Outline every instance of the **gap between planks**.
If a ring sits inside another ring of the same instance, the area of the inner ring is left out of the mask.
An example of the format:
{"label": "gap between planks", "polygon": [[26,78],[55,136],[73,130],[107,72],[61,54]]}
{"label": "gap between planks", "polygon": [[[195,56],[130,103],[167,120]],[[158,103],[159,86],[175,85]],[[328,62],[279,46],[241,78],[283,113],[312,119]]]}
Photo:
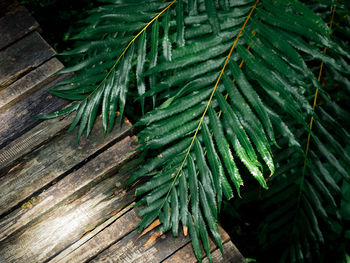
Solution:
{"label": "gap between planks", "polygon": [[[19,6],[14,10],[8,13],[4,16],[0,18],[0,50],[7,47],[14,42],[20,39],[29,33],[39,28],[39,24],[31,15],[25,7]],[[3,10],[0,10],[0,12],[5,10],[6,7],[3,7]],[[4,2],[4,0],[1,0],[0,2]]]}
{"label": "gap between planks", "polygon": [[60,118],[43,121],[28,132],[24,134],[4,147],[0,149],[0,174],[7,172],[6,169],[12,169],[16,166],[14,164],[24,156],[33,151],[47,142],[53,138],[60,135],[60,133],[68,127],[73,120],[75,114],[70,114]]}
{"label": "gap between planks", "polygon": [[71,170],[88,160],[89,156],[93,155],[104,150],[119,137],[128,135],[132,125],[125,123],[119,130],[116,126],[109,135],[103,138],[103,132],[101,128],[101,119],[100,117],[95,125],[89,139],[82,138],[79,146],[77,145],[75,132],[68,134],[63,134],[44,147],[43,146],[39,149],[32,153],[29,159],[24,159],[15,169],[11,169],[6,175],[0,178],[0,192],[3,192],[0,196],[0,214],[6,213],[22,201],[28,198],[41,189],[58,179],[63,177]]}
{"label": "gap between planks", "polygon": [[[105,249],[105,247],[101,247],[101,240],[97,245],[89,246],[89,245],[98,235],[105,234],[101,232],[106,230],[104,229],[108,228],[128,212],[131,211],[135,203],[133,202],[119,212],[97,227],[90,232],[83,236],[82,238],[58,255],[47,262],[53,263],[64,262],[82,262],[87,260],[95,256],[101,251]],[[110,244],[106,245],[107,248]],[[119,228],[119,233],[121,232]],[[129,232],[124,233],[128,234]],[[119,237],[122,238],[123,236]],[[137,220],[134,221],[137,222]],[[85,248],[88,247],[88,249]]]}
{"label": "gap between planks", "polygon": [[[131,215],[134,211],[131,204],[118,213],[107,220],[86,234],[81,238],[66,249],[64,250],[49,262],[57,262],[63,259],[69,255],[73,255],[75,252],[84,247],[84,245],[95,238],[116,223],[121,217],[125,217],[126,214]],[[0,112],[6,110],[18,101],[24,97],[42,87],[38,85],[30,87],[25,86],[26,89],[18,90],[20,95],[14,95],[8,88],[17,86],[22,85],[28,81],[25,81],[33,77],[36,73],[40,72],[47,63],[57,60],[55,59],[51,59],[51,60],[41,65],[38,69],[33,70],[21,79],[17,81],[10,86],[5,89],[6,92],[0,92],[0,98],[4,98],[6,94],[6,100],[0,100]],[[47,130],[44,129],[40,130],[40,128],[44,128],[45,124],[40,127],[36,126],[33,130],[38,127],[37,132],[32,133],[33,137],[30,137],[26,142],[25,137],[26,133],[22,139],[22,145],[17,150],[17,156],[20,152],[22,154],[19,158],[27,154],[34,149],[37,148],[57,135],[55,131],[60,131],[66,128],[67,124],[65,124],[59,127],[55,127],[56,130],[50,130],[53,132],[44,139],[38,143],[35,144],[37,138],[40,137],[39,134],[44,134]],[[156,251],[158,246],[162,247],[164,245],[159,245],[162,239],[160,239],[157,241],[148,248],[144,249],[148,253],[144,254],[143,253],[136,255],[136,262],[151,262],[152,252]],[[175,242],[169,241],[165,244],[170,244],[174,243],[178,244],[178,249],[174,254],[174,251],[169,251],[167,255],[162,255],[163,259],[162,263],[168,261],[166,260],[171,258],[179,252],[188,247],[192,249],[189,243],[188,237],[183,240],[180,240],[180,242]],[[135,230],[136,225],[135,225],[138,221],[136,214],[132,214],[132,217],[136,220],[133,223],[133,228],[131,228],[124,234],[128,237],[138,235],[138,234]],[[110,247],[114,245],[120,245],[119,239],[113,241],[106,247],[100,248],[99,252],[103,251],[108,252]],[[32,68],[17,72],[15,77],[17,78],[26,72],[31,70]],[[0,151],[0,171],[1,169],[1,157],[4,157],[3,160],[9,159],[5,154],[1,155],[1,149]],[[89,259],[98,256],[92,261],[98,261],[100,255],[96,254],[91,257],[91,254]],[[45,83],[37,82],[41,85],[45,84],[50,80],[42,78],[41,81],[48,81]],[[211,241],[211,248],[215,250],[215,245]],[[224,243],[224,248],[228,247],[225,238]],[[11,79],[5,83],[6,85],[15,79]],[[136,248],[137,252],[143,251],[143,249]],[[28,150],[28,145],[32,145],[32,149]],[[16,155],[12,154],[10,158],[14,159]],[[148,238],[152,233],[152,232],[142,239]],[[57,202],[51,205],[53,206],[61,200],[54,200]],[[218,250],[213,252],[213,259],[215,259],[214,255]],[[51,76],[54,72],[47,73]],[[45,213],[51,211],[49,208]],[[164,238],[168,234],[162,236]],[[125,236],[121,236],[120,239],[124,237]],[[129,257],[123,257],[126,259]],[[72,262],[71,260],[67,262]],[[25,34],[29,32],[23,33]],[[124,256],[120,255],[122,257]]]}
{"label": "gap between planks", "polygon": [[3,90],[0,90],[0,113],[1,113],[8,109],[16,103],[24,98],[29,95],[40,89],[45,85],[52,81],[54,78],[58,77],[53,75],[64,67],[62,63],[56,58],[51,59],[30,72]]}
{"label": "gap between planks", "polygon": [[[198,262],[198,261],[195,256],[193,250],[192,245],[189,241],[189,243],[177,251],[176,251],[171,255],[167,258],[162,261],[162,263],[185,262],[188,263],[194,263]],[[223,245],[224,244],[230,241],[230,237],[228,235],[223,229],[223,228],[219,226],[219,230],[222,241]],[[218,248],[216,244],[210,238],[210,251],[212,252],[216,250]],[[205,253],[202,247],[201,246],[202,255],[202,259],[206,258],[205,257]],[[221,253],[220,249],[219,252]]]}
{"label": "gap between planks", "polygon": [[51,88],[60,81],[64,80],[71,75],[69,74],[65,74],[59,76],[36,92],[24,98],[4,112],[0,114],[0,150],[9,144],[11,144],[26,132],[30,132],[33,128],[43,121],[34,119],[35,116],[52,112],[61,109],[70,102],[47,93],[47,90]]}
{"label": "gap between planks", "polygon": [[85,192],[92,187],[112,174],[125,162],[135,156],[136,152],[131,152],[134,148],[132,147],[133,139],[129,137],[126,137],[115,144],[88,162],[79,169],[69,174],[40,194],[32,196],[32,198],[26,202],[22,202],[20,206],[4,217],[0,219],[0,241],[3,240],[12,234],[25,226],[36,218],[41,216],[68,199],[72,200],[77,192]]}
{"label": "gap between planks", "polygon": [[[126,193],[118,190],[117,185],[121,186],[125,184],[127,179],[135,168],[135,162],[129,162],[121,166],[117,173],[113,172],[111,177],[97,158],[95,163],[90,165],[86,164],[85,170],[81,170],[84,166],[77,171],[75,177],[67,178],[65,183],[64,179],[51,187],[58,191],[62,190],[61,195],[55,195],[55,191],[48,195],[46,199],[46,205],[51,206],[50,201],[55,201],[54,198],[64,199],[48,211],[38,218],[27,224],[21,229],[0,243],[0,253],[4,260],[12,262],[42,262],[48,260],[76,242],[90,231],[97,227],[131,203],[134,199],[133,190]],[[94,174],[95,172],[97,176],[108,176],[100,182],[89,183],[87,177]],[[120,143],[119,158],[129,159],[129,156],[125,156],[125,151],[130,152],[130,148],[122,147]],[[83,189],[73,189],[84,180],[85,180],[88,186]],[[60,182],[67,187],[72,188],[73,194],[66,193],[65,189],[61,189]],[[125,146],[130,145],[131,140],[125,137],[124,142]],[[112,156],[119,153],[106,152],[106,155],[116,158]],[[32,209],[40,205],[40,198],[38,198],[38,203],[34,203]],[[66,198],[61,196],[66,194]],[[75,180],[75,184],[71,183]]]}
{"label": "gap between planks", "polygon": [[[98,262],[121,262],[125,263],[138,262],[156,263],[163,262],[198,262],[192,251],[192,246],[188,237],[185,237],[181,234],[176,238],[172,236],[170,232],[163,235],[147,247],[143,246],[154,232],[154,230],[147,234],[139,240],[137,240],[139,233],[136,229],[136,225],[140,220],[136,215],[135,209],[132,209],[116,220],[112,220],[112,224],[108,223],[104,226],[100,227],[94,231],[85,239],[80,240],[71,247],[47,262],[52,263],[58,263]],[[219,230],[224,244],[230,241],[230,239],[226,232],[220,226]],[[217,246],[210,240],[211,251],[214,253]]]}
{"label": "gap between planks", "polygon": [[40,35],[38,32],[33,32],[28,35],[0,52],[0,90],[5,88],[15,81],[43,63],[54,56],[55,52]]}

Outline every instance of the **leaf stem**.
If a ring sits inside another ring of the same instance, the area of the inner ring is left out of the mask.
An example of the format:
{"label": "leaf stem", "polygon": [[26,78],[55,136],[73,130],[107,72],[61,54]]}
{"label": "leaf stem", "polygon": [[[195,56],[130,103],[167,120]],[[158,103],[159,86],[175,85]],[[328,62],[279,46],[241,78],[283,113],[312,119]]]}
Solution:
{"label": "leaf stem", "polygon": [[[302,194],[306,169],[307,167],[307,158],[309,150],[310,145],[311,135],[312,134],[308,133],[307,142],[305,152],[305,156],[303,168],[302,172],[302,176],[300,186],[298,200],[298,205],[297,209],[298,211],[301,196]],[[316,87],[313,103],[313,109],[314,113],[316,108],[318,93],[319,89],[320,88]],[[329,26],[330,30],[332,27],[336,9],[336,5],[334,5],[332,12],[332,14]],[[324,62],[322,61],[320,65],[320,68],[318,76],[318,81],[320,82],[322,75]],[[310,131],[312,130],[314,118],[315,117],[311,116],[309,127],[310,127]],[[327,51],[327,47],[324,47],[323,53],[325,54]],[[329,30],[328,34],[330,35],[331,32]]]}
{"label": "leaf stem", "polygon": [[202,115],[194,135],[193,134],[192,140],[189,146],[183,161],[180,166],[176,175],[173,180],[172,184],[171,184],[163,203],[160,207],[159,210],[160,211],[164,205],[171,191],[174,186],[177,179],[180,175],[189,155],[195,140],[202,124],[207,111],[208,110],[215,93],[218,85],[226,67],[232,53],[243,31],[253,12],[260,0],[256,0],[255,4],[252,7],[249,13],[232,46],[222,68],[218,78],[213,88],[213,90],[208,101],[205,109]]}
{"label": "leaf stem", "polygon": [[105,82],[111,73],[115,68],[118,64],[121,59],[125,54],[129,48],[142,33],[162,14],[172,6],[177,0],[174,0],[168,5],[151,20],[138,32],[128,44],[118,58],[111,68],[109,70],[106,75],[93,92],[89,94],[90,95],[83,100],[85,100],[89,98],[95,91],[99,89],[101,85]]}

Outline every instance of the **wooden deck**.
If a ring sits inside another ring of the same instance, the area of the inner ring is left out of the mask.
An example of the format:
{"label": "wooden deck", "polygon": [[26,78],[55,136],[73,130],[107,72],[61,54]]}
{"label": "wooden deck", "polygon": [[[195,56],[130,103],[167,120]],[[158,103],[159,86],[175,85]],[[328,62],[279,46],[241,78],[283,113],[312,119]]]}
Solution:
{"label": "wooden deck", "polygon": [[[72,116],[44,121],[34,120],[33,116],[58,110],[70,102],[50,95],[45,91],[67,75],[58,76],[53,75],[64,66],[55,56],[55,52],[43,39],[38,32],[39,25],[24,7],[12,5],[16,7],[0,18],[0,262],[122,262],[197,262],[193,253],[189,238],[182,236],[174,239],[170,233],[163,235],[150,245],[143,246],[152,234],[152,231],[136,241],[138,234],[136,227],[140,219],[133,207],[134,193],[133,189],[127,192],[122,189],[129,176],[138,166],[136,158],[137,153],[133,152],[135,139],[130,123],[126,120],[121,127],[117,127],[104,139],[100,123],[96,124],[88,140],[82,139],[80,145],[76,144],[76,133],[67,133],[66,129],[72,120]],[[246,262],[242,256],[230,240],[228,235],[221,229],[225,253],[225,260],[212,242],[213,262]]]}

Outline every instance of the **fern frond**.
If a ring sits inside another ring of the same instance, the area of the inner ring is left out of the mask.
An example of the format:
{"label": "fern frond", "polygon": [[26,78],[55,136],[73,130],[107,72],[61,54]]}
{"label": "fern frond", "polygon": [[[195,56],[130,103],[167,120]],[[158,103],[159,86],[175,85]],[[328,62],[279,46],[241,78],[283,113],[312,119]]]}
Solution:
{"label": "fern frond", "polygon": [[[129,184],[147,176],[148,181],[136,190],[142,218],[138,229],[143,230],[158,218],[162,224],[157,229],[163,233],[170,230],[177,236],[181,222],[185,236],[189,230],[195,254],[201,260],[201,243],[210,260],[208,240],[209,236],[222,248],[217,226],[220,209],[224,199],[233,199],[235,187],[238,196],[244,196],[246,187],[251,188],[257,183],[267,191],[262,194],[263,203],[258,209],[267,215],[261,222],[262,237],[260,242],[267,251],[274,245],[283,243],[287,247],[275,258],[301,261],[310,258],[311,250],[320,251],[328,239],[326,232],[329,226],[336,226],[333,232],[339,235],[340,213],[333,213],[331,209],[338,211],[341,190],[339,186],[340,180],[349,180],[349,154],[343,142],[350,143],[350,138],[344,123],[350,118],[339,98],[345,96],[343,91],[336,101],[327,93],[328,87],[323,83],[334,77],[349,91],[349,50],[346,41],[328,34],[329,28],[324,20],[326,11],[318,12],[332,5],[333,1],[305,3],[296,0],[232,1],[194,0],[165,2],[149,0],[146,5],[138,1],[104,0],[105,5],[91,11],[84,28],[74,38],[81,41],[75,48],[64,53],[74,58],[77,63],[61,72],[75,72],[75,76],[52,89],[50,93],[77,101],[66,109],[40,118],[50,118],[76,111],[70,130],[78,126],[78,137],[86,130],[88,136],[100,109],[105,134],[113,128],[116,110],[120,111],[120,121],[128,103],[133,100],[140,102],[141,115],[135,126],[139,133],[139,150],[147,150],[150,154],[146,163],[130,177]],[[317,89],[323,105],[315,112],[310,101]],[[330,78],[324,79],[316,78],[319,62],[323,63]],[[308,134],[313,143],[310,154],[304,152]],[[349,21],[339,19],[348,25],[340,34],[348,35]],[[301,175],[305,157],[309,164],[304,168],[305,179]],[[315,120],[314,128],[309,126],[310,117]],[[336,4],[341,11],[344,4]],[[327,47],[327,54],[320,50]],[[327,128],[334,127],[334,133]]]}
{"label": "fern frond", "polygon": [[[105,133],[110,131],[114,125],[117,107],[119,109],[121,122],[123,116],[128,88],[129,76],[132,65],[132,60],[134,53],[134,42],[140,37],[137,49],[137,65],[136,72],[139,96],[145,92],[145,84],[142,75],[144,68],[146,53],[146,29],[174,4],[177,0],[173,0],[156,15],[142,13],[150,10],[150,6],[143,8],[137,8],[133,10],[133,15],[128,14],[133,4],[130,6],[126,5],[117,10],[111,6],[106,6],[95,10],[94,14],[85,20],[84,23],[91,24],[73,38],[80,39],[90,42],[68,52],[62,54],[64,55],[81,54],[88,54],[88,59],[84,55],[80,55],[81,62],[70,67],[64,69],[59,73],[75,72],[74,82],[71,83],[71,87],[65,85],[63,90],[62,83],[51,91],[55,95],[65,98],[77,99],[81,99],[74,121],[74,125],[69,128],[72,129],[79,124],[78,136],[78,140],[86,128],[86,137],[91,132],[100,104],[102,104],[102,108],[103,128]],[[106,71],[106,74],[99,74],[94,78],[86,79],[86,76],[90,76],[95,71],[95,67]],[[136,31],[142,29],[132,38],[122,36],[127,33]],[[153,5],[153,9],[160,9],[163,4]],[[153,18],[147,23],[138,22],[144,20],[149,19],[153,16]],[[115,27],[114,22],[119,22],[119,26]],[[144,110],[144,102],[141,102],[142,110]],[[82,88],[75,88],[76,85],[82,85]],[[115,60],[111,67],[110,62]],[[89,85],[91,89],[85,90]],[[41,116],[42,119],[48,116]],[[99,40],[101,37],[103,41]],[[106,65],[101,67],[102,64]],[[79,112],[83,113],[78,115]]]}
{"label": "fern frond", "polygon": [[[293,117],[303,126],[306,131],[310,131],[306,122],[307,118],[312,115],[312,108],[305,95],[311,93],[310,85],[320,89],[320,85],[311,70],[306,66],[307,62],[294,46],[289,46],[290,37],[279,37],[279,30],[254,19],[252,24],[264,30],[244,34],[245,41],[237,45],[238,54],[247,66],[244,73],[233,60],[229,63],[232,76],[237,83],[240,90],[229,80],[229,75],[224,75],[224,87],[220,86],[213,104],[216,109],[220,109],[223,113],[223,122],[217,118],[214,108],[210,107],[210,118],[206,121],[203,117],[203,123],[208,122],[218,147],[211,155],[211,159],[216,155],[225,164],[223,173],[215,176],[221,180],[225,195],[229,198],[233,197],[229,180],[234,184],[238,193],[243,181],[234,160],[234,154],[242,162],[263,187],[268,188],[261,171],[262,167],[254,150],[256,149],[273,175],[275,169],[272,160],[270,143],[275,142],[272,122],[284,134],[288,134],[289,143],[297,148],[298,153],[303,152],[301,145],[288,128],[276,114],[262,103],[260,97],[249,82],[258,83],[264,92],[272,98],[275,104],[279,105],[286,113]],[[198,130],[194,130],[196,120],[190,128],[187,121],[198,117],[205,101],[200,105],[195,108],[183,108],[182,113],[163,122],[152,124],[140,133],[141,138],[147,138],[145,145],[152,145],[152,141],[159,142],[157,135],[152,137],[151,131],[155,131],[161,127],[167,129],[167,133],[159,138],[170,138],[179,132],[175,127],[184,131],[177,138],[189,135],[196,139]],[[183,82],[182,76],[198,78],[195,72],[204,73],[199,65],[190,69],[191,75],[185,69],[180,71],[174,80],[166,80],[143,95],[147,96],[154,95],[166,97],[170,95],[166,90]],[[146,74],[158,73],[179,68],[179,65],[188,66],[191,61],[188,57],[179,58],[160,64]],[[316,225],[314,213],[326,214],[322,207],[312,186],[307,186],[312,200],[316,202],[317,211],[311,213],[313,220],[309,225]],[[262,34],[267,32],[272,35],[272,39],[279,39],[287,44],[287,54],[280,55],[274,49],[282,49],[274,42],[270,41],[270,37]],[[199,177],[208,166],[200,156],[196,155],[196,161]],[[296,254],[300,252],[300,242],[309,242],[305,238],[292,246]],[[210,187],[209,196],[213,195],[216,187],[210,183],[213,179],[207,179],[207,183]],[[194,63],[201,62],[200,58],[204,56],[199,49],[198,56],[192,55]],[[226,102],[220,92],[225,90],[229,93],[230,104]],[[295,21],[299,22],[300,14],[289,14],[286,21],[293,15]],[[297,4],[298,10],[303,9],[305,13],[311,12],[307,7]],[[180,174],[182,167],[179,162],[179,169],[171,171],[175,174]],[[289,213],[288,218],[283,219],[280,224],[295,217]],[[209,68],[207,64],[203,64],[203,67],[210,71],[218,67]],[[213,163],[214,169],[220,169],[221,164]],[[271,11],[270,17],[273,13],[273,7],[269,6],[265,12]],[[210,54],[216,54],[214,50],[219,50],[220,46],[215,46]],[[295,186],[292,191],[297,195],[299,189]],[[164,147],[167,143],[164,139],[164,145],[158,143],[157,147]],[[181,101],[181,95],[175,95],[176,100]],[[199,140],[194,139],[198,149],[200,144]],[[286,60],[286,56],[291,57],[293,53],[293,60]],[[198,133],[202,140],[206,136]],[[324,44],[323,40],[319,39],[319,44]],[[186,94],[181,89],[178,94]],[[216,209],[212,209],[212,214],[216,214]],[[243,47],[249,44],[250,50]],[[343,71],[343,68],[338,67],[337,71]],[[320,34],[326,33],[319,28]],[[296,28],[301,31],[299,23]],[[329,39],[326,34],[322,38]],[[322,184],[317,185],[324,190]],[[213,201],[207,200],[209,205]],[[304,77],[300,78],[301,71]],[[169,129],[165,128],[166,122]],[[170,142],[175,144],[175,139]],[[342,169],[337,164],[338,170]],[[201,146],[207,148],[207,144]],[[333,164],[336,158],[332,158]],[[326,23],[322,22],[323,28]],[[229,177],[224,176],[227,172]],[[320,21],[314,17],[315,21]],[[310,90],[305,90],[306,86]],[[199,208],[194,208],[196,212]],[[222,128],[223,124],[226,131]]]}

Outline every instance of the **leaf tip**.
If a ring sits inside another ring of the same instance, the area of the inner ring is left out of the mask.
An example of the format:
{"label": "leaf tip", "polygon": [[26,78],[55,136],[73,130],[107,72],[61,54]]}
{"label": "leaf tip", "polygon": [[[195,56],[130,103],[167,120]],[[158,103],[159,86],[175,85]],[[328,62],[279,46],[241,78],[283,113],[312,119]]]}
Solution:
{"label": "leaf tip", "polygon": [[161,232],[157,232],[157,231],[152,234],[152,235],[142,247],[146,247],[150,245],[156,241],[163,233]]}
{"label": "leaf tip", "polygon": [[183,229],[184,236],[188,236],[188,227],[189,226],[185,225],[184,224]]}

